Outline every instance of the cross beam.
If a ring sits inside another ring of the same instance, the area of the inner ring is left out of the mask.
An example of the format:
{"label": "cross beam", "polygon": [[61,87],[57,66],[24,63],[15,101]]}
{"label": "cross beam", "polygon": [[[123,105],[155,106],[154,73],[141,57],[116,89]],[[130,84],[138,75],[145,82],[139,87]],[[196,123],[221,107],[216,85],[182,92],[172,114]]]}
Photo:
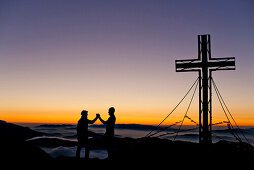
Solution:
{"label": "cross beam", "polygon": [[221,58],[211,58],[211,50],[210,35],[198,35],[198,59],[178,60],[175,61],[176,68],[176,72],[190,72],[197,71],[199,74],[199,142],[202,143],[208,144],[212,142],[211,134],[212,128],[212,88],[211,83],[212,71],[223,70],[235,70],[235,57]]}

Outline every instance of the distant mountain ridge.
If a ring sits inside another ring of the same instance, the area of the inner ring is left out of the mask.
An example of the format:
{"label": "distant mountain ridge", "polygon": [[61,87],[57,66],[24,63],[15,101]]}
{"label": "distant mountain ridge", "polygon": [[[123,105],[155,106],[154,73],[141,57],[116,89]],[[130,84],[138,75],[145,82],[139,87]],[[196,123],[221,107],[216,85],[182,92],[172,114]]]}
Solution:
{"label": "distant mountain ridge", "polygon": [[27,127],[23,127],[15,124],[9,123],[5,122],[7,121],[0,120],[0,149],[1,153],[0,156],[1,163],[11,161],[15,163],[18,161],[22,162],[26,161],[37,160],[47,160],[51,159],[50,155],[49,155],[44,151],[37,147],[26,142],[26,140],[33,137],[45,135],[45,133],[34,131]]}
{"label": "distant mountain ridge", "polygon": [[47,133],[39,132],[35,131],[27,127],[20,126],[12,123],[7,123],[6,121],[0,120],[0,134],[1,138],[13,138],[17,139],[24,140],[38,136],[41,136],[46,134]]}

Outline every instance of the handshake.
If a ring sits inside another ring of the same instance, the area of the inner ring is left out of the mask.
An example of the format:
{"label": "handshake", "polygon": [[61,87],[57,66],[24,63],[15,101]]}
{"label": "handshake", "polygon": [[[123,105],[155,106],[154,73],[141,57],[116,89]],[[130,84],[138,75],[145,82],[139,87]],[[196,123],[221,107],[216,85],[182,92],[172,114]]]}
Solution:
{"label": "handshake", "polygon": [[98,112],[96,115],[96,118],[100,118],[100,114]]}

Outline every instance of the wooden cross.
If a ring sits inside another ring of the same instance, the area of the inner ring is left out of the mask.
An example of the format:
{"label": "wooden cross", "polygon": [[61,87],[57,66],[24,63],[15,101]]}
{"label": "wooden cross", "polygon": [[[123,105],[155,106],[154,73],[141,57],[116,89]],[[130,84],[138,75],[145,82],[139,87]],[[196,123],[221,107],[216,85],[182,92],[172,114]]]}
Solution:
{"label": "wooden cross", "polygon": [[180,60],[175,61],[176,68],[176,72],[188,72],[197,71],[199,74],[199,142],[207,144],[212,143],[211,133],[212,129],[212,88],[211,83],[212,71],[223,70],[235,70],[235,57],[223,58],[211,58],[211,50],[210,35],[198,35],[198,59]]}

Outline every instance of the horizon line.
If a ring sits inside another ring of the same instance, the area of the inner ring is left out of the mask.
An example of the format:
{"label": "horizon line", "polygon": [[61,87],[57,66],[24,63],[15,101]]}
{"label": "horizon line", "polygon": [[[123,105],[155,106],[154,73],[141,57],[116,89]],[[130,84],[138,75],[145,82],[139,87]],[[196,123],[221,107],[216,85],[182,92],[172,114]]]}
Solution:
{"label": "horizon line", "polygon": [[[66,123],[60,122],[10,122],[6,121],[7,123],[11,123],[16,124],[14,123],[23,124],[69,124],[74,125],[78,123],[72,123],[64,122]],[[133,123],[118,123],[115,125],[124,125],[122,124],[129,125],[145,125],[156,126],[159,124],[149,124]],[[247,124],[241,125],[243,124],[238,124],[238,126],[254,126],[254,124]],[[197,126],[193,124],[183,124],[185,125],[181,125],[184,126]],[[95,124],[90,124],[93,125],[104,125],[101,123],[93,123]],[[226,125],[212,125],[217,127],[222,126],[228,126]],[[167,124],[169,125],[160,125],[163,126],[168,126],[172,124]],[[174,126],[178,126],[180,125],[176,125]]]}

